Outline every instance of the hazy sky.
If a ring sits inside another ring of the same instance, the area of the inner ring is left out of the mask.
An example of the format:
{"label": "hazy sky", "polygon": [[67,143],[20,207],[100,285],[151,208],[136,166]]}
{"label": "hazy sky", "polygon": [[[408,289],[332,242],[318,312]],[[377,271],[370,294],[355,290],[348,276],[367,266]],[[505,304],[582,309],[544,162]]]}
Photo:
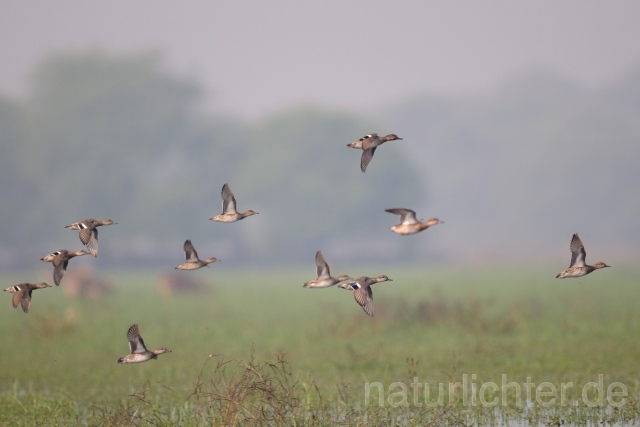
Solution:
{"label": "hazy sky", "polygon": [[197,1],[163,2],[152,0],[113,0],[102,2],[59,0],[49,2],[0,0],[0,92],[12,95],[24,95],[33,67],[48,53],[99,46],[114,52],[155,49],[164,53],[168,68],[203,81],[211,96],[208,103],[221,111],[253,117],[302,103],[317,103],[366,113],[381,103],[392,103],[422,92],[453,94],[485,91],[532,68],[553,70],[587,85],[603,85],[640,63],[640,1],[519,1],[505,0],[461,1],[382,1],[360,0],[232,2]]}

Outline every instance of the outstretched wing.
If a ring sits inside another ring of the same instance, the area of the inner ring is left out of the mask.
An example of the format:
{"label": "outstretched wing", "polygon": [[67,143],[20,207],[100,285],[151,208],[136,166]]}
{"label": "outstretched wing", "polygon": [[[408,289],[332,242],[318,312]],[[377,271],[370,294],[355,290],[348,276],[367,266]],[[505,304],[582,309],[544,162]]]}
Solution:
{"label": "outstretched wing", "polygon": [[198,255],[195,249],[190,240],[186,240],[184,244],[184,249],[186,262],[195,262],[199,260]]}
{"label": "outstretched wing", "polygon": [[29,287],[25,289],[24,289],[22,298],[21,303],[22,308],[25,313],[28,313],[31,301],[33,289]]}
{"label": "outstretched wing", "polygon": [[[363,173],[366,171],[368,165],[371,161],[377,147],[372,147],[374,148],[365,149],[362,154],[361,159],[361,169]],[[363,146],[364,148],[364,143]]]}
{"label": "outstretched wing", "polygon": [[134,323],[129,329],[127,333],[127,338],[129,342],[130,350],[131,354],[138,354],[147,352],[144,342],[139,332],[138,325]]}
{"label": "outstretched wing", "polygon": [[223,203],[222,208],[223,213],[236,213],[236,201],[234,196],[227,183],[225,183],[222,188],[221,195]]}
{"label": "outstretched wing", "polygon": [[317,251],[315,259],[317,277],[320,278],[329,278],[330,274],[329,267],[321,252],[322,251]]}
{"label": "outstretched wing", "polygon": [[366,314],[373,317],[374,313],[374,303],[373,298],[372,291],[370,287],[361,287],[354,291],[354,298],[358,304],[362,307]]}
{"label": "outstretched wing", "polygon": [[[89,231],[89,239],[86,245],[89,250],[90,254],[94,257],[97,257],[98,247],[98,228],[94,228],[87,231]],[[85,231],[84,229],[80,232]]]}
{"label": "outstretched wing", "polygon": [[22,300],[25,295],[25,290],[26,292],[27,288],[26,284],[20,284],[13,287],[18,289],[14,294],[12,300],[12,304],[15,309],[19,304],[21,304]]}
{"label": "outstretched wing", "polygon": [[391,209],[387,209],[385,211],[393,214],[400,215],[400,223],[405,224],[413,224],[418,223],[415,211],[409,209],[399,208],[395,208]]}
{"label": "outstretched wing", "polygon": [[54,270],[53,275],[54,283],[58,286],[59,286],[62,278],[66,270],[68,264],[68,260],[64,260],[56,265],[55,260],[54,263]]}
{"label": "outstretched wing", "polygon": [[88,228],[85,224],[81,223],[79,225],[80,229],[79,233],[79,237],[81,241],[84,245],[88,245],[91,238],[91,228]]}
{"label": "outstretched wing", "polygon": [[570,267],[582,266],[586,266],[586,252],[582,243],[580,239],[577,234],[574,234],[571,241],[570,248],[572,255]]}

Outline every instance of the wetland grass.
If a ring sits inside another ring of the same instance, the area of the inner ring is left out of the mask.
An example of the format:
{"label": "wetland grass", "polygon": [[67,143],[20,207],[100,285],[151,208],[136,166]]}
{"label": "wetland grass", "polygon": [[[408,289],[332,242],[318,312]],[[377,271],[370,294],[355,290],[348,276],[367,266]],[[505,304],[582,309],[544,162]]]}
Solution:
{"label": "wetland grass", "polygon": [[[151,426],[268,425],[366,426],[373,425],[536,425],[636,425],[640,422],[638,361],[640,357],[637,270],[616,268],[598,280],[576,279],[570,286],[533,273],[524,281],[519,274],[489,270],[477,272],[471,284],[466,273],[437,268],[427,272],[385,269],[394,279],[393,285],[376,290],[376,318],[369,318],[354,304],[352,295],[340,289],[308,290],[301,287],[307,273],[278,273],[268,284],[249,275],[202,274],[209,292],[165,296],[157,291],[159,279],[151,274],[110,275],[115,290],[99,299],[78,299],[54,291],[27,315],[17,316],[8,300],[0,314],[3,368],[0,372],[0,426],[59,425]],[[173,350],[164,359],[131,366],[117,365],[116,360],[127,349],[121,331],[138,322],[146,333]],[[479,389],[490,383],[497,385],[483,388],[483,400],[497,405],[482,405]],[[623,391],[611,384],[623,384],[628,395],[605,395]],[[532,385],[530,400],[526,397],[527,379]],[[438,384],[443,384],[442,402],[438,402]],[[553,404],[548,393],[554,389],[558,394]],[[605,398],[599,400],[599,381]],[[431,394],[425,397],[425,383]]]}

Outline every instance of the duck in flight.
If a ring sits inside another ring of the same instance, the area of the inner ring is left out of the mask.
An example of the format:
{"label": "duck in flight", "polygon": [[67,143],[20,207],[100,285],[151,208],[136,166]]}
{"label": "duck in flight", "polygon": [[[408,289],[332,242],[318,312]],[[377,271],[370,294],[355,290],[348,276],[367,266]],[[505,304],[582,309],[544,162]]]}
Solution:
{"label": "duck in flight", "polygon": [[24,313],[28,313],[31,301],[32,295],[33,290],[46,288],[51,286],[46,283],[42,282],[37,284],[26,283],[22,283],[9,287],[4,290],[6,292],[13,293],[12,303],[14,308],[18,308],[16,307],[20,304],[24,312]]}
{"label": "duck in flight", "polygon": [[40,260],[46,262],[51,262],[54,268],[53,275],[54,282],[56,286],[59,286],[68,265],[70,259],[79,256],[87,255],[90,253],[83,250],[72,252],[64,249],[55,252],[51,254],[47,255]]}
{"label": "duck in flight", "polygon": [[341,275],[336,278],[331,276],[328,264],[324,258],[321,251],[318,250],[315,257],[316,271],[317,278],[308,282],[304,283],[303,288],[326,288],[337,284],[343,281],[352,279],[346,275]]}
{"label": "duck in flight", "polygon": [[221,192],[222,202],[222,213],[209,219],[211,220],[220,222],[231,223],[259,213],[252,210],[247,210],[241,213],[236,210],[236,200],[227,183],[225,183],[222,188]]}
{"label": "duck in flight", "polygon": [[210,257],[204,260],[200,260],[196,251],[190,240],[186,240],[183,247],[185,255],[185,262],[174,268],[176,269],[185,270],[195,270],[208,265],[215,262],[220,261],[214,257]]}
{"label": "duck in flight", "polygon": [[79,230],[79,237],[81,242],[88,248],[90,253],[93,257],[97,257],[98,249],[98,231],[97,227],[102,226],[116,224],[118,224],[110,219],[99,220],[91,219],[87,219],[64,227],[73,230]]}
{"label": "duck in flight", "polygon": [[350,281],[339,285],[343,289],[354,291],[354,300],[360,305],[367,315],[374,317],[374,306],[373,295],[371,287],[374,284],[387,281],[393,281],[385,275],[381,275],[374,278],[365,276],[355,279],[355,281]]}
{"label": "duck in flight", "polygon": [[353,148],[359,148],[363,150],[361,157],[361,163],[360,163],[362,172],[364,173],[372,159],[377,147],[388,141],[399,140],[403,140],[395,134],[389,134],[385,136],[380,136],[376,133],[366,135],[353,143],[346,145]]}
{"label": "duck in flight", "polygon": [[416,212],[410,209],[398,208],[391,209],[385,211],[393,214],[400,215],[400,223],[389,228],[394,232],[401,235],[411,235],[422,231],[434,225],[445,223],[437,218],[432,218],[426,221],[417,220],[416,216]]}
{"label": "duck in flight", "polygon": [[120,364],[141,363],[157,358],[158,355],[169,352],[171,351],[163,347],[162,347],[152,351],[148,351],[141,336],[137,324],[133,324],[127,331],[127,338],[129,342],[130,350],[130,354],[120,358],[116,361]]}
{"label": "duck in flight", "polygon": [[593,270],[611,267],[603,262],[596,262],[593,266],[587,265],[585,260],[586,256],[586,252],[582,243],[578,235],[574,233],[570,244],[570,248],[572,255],[570,267],[558,274],[556,278],[560,279],[567,278],[575,278],[584,276],[591,273]]}

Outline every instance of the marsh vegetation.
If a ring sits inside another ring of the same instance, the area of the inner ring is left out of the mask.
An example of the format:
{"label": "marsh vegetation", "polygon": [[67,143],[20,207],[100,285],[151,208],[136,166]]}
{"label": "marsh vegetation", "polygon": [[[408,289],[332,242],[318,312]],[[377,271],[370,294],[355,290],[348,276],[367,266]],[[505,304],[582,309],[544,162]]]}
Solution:
{"label": "marsh vegetation", "polygon": [[[618,266],[605,275],[558,283],[551,273],[530,269],[524,277],[520,271],[388,268],[384,271],[395,280],[375,288],[376,317],[369,319],[355,303],[351,294],[339,288],[312,290],[301,288],[310,272],[252,272],[242,275],[205,271],[197,276],[206,285],[197,292],[163,294],[161,276],[139,273],[109,275],[112,291],[99,297],[74,296],[53,288],[41,292],[28,315],[13,310],[7,298],[0,314],[3,370],[0,374],[0,425],[152,425],[156,426],[255,425],[510,425],[635,425],[639,421],[638,392],[639,327],[637,271]],[[159,360],[137,365],[117,365],[116,359],[127,352],[126,329],[134,321],[143,329],[147,346],[165,345],[173,351]],[[608,390],[613,383],[622,383],[628,395],[599,400],[597,381],[603,382],[602,392],[622,392],[620,387]],[[498,401],[494,406],[480,403],[480,387],[494,382],[499,388],[485,387],[482,392],[483,402]],[[557,396],[534,394],[543,382],[542,393],[557,390]],[[527,381],[533,384],[530,400],[526,394]],[[444,395],[438,396],[438,384],[444,384]],[[503,395],[504,382],[511,384]]]}

